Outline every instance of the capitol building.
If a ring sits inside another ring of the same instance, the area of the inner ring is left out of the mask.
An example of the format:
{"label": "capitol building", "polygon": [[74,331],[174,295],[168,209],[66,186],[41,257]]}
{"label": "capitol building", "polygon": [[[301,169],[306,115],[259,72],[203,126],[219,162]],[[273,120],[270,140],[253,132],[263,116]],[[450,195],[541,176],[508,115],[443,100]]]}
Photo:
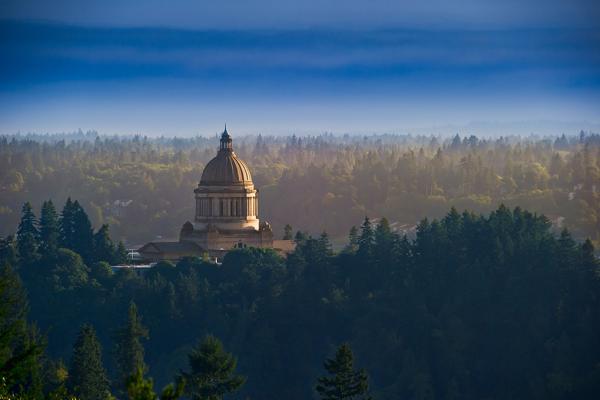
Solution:
{"label": "capitol building", "polygon": [[168,242],[149,242],[138,250],[144,259],[153,261],[164,260],[176,260],[188,256],[199,256],[219,258],[232,249],[246,247],[273,248],[273,234],[270,224],[259,220],[259,193],[252,180],[251,172],[246,163],[235,154],[231,137],[225,128],[220,140],[220,147],[218,153],[206,166],[197,187],[194,191],[195,203],[195,214],[193,220],[185,222],[181,229],[178,241]]}

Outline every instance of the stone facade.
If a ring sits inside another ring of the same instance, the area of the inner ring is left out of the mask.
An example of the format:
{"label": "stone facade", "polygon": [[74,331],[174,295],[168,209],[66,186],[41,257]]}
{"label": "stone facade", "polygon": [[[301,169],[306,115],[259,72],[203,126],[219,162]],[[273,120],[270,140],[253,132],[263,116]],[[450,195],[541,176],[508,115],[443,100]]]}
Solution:
{"label": "stone facade", "polygon": [[[200,182],[195,190],[195,213],[193,222],[187,221],[181,228],[179,239],[180,246],[188,256],[190,247],[183,244],[192,244],[198,248],[198,255],[207,255],[211,257],[220,257],[229,250],[238,247],[246,247],[273,248],[273,234],[270,226],[267,222],[259,220],[258,190],[254,186],[249,168],[234,152],[231,138],[226,128],[220,139],[220,148],[216,157],[211,160],[204,169]],[[144,246],[139,250],[143,257],[161,258],[161,254],[156,251],[161,248],[160,242],[154,242],[152,247]],[[167,247],[172,250],[178,248],[173,243]],[[148,250],[152,250],[152,254],[148,254]],[[173,259],[173,254],[168,255]]]}

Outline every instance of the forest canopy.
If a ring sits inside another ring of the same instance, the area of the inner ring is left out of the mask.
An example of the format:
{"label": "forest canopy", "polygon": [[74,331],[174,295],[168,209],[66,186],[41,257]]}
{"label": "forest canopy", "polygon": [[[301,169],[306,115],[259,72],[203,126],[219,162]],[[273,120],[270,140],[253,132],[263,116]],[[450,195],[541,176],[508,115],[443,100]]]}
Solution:
{"label": "forest canopy", "polygon": [[[299,231],[295,235],[297,248],[285,259],[270,249],[245,248],[228,252],[221,266],[195,258],[184,258],[176,264],[161,262],[143,274],[130,269],[111,270],[105,259],[119,256],[119,251],[97,252],[113,242],[102,227],[93,229],[75,202],[69,199],[54,224],[46,203],[46,218],[38,219],[26,202],[16,234],[0,240],[0,335],[0,375],[10,372],[0,384],[0,390],[25,393],[28,399],[55,399],[72,392],[84,400],[107,399],[108,393],[128,393],[131,400],[155,398],[152,376],[163,390],[161,399],[176,399],[181,392],[193,398],[272,399],[342,399],[336,393],[378,399],[506,399],[595,399],[600,389],[600,266],[591,241],[577,242],[566,229],[556,236],[547,217],[504,205],[485,216],[451,209],[440,219],[420,221],[414,240],[393,231],[384,217],[375,224],[365,217],[360,227],[352,229],[342,251],[334,252],[327,232],[315,237]],[[93,238],[82,247],[80,241],[68,242],[67,226],[76,226],[77,238],[86,230]],[[29,314],[22,282],[29,296]],[[181,376],[189,385],[179,385]]]}
{"label": "forest canopy", "polygon": [[[511,207],[520,206],[548,216],[557,231],[567,226],[577,239],[590,238],[597,244],[600,239],[600,135],[581,132],[578,136],[480,138],[471,135],[450,137],[397,135],[343,136],[324,135],[304,137],[233,136],[235,152],[248,163],[260,192],[260,217],[270,221],[277,236],[282,235],[285,224],[316,234],[324,230],[328,232],[336,248],[340,247],[349,228],[366,215],[376,219],[386,215],[394,229],[413,232],[420,218],[442,217],[451,206],[476,212],[490,212],[502,203]],[[206,163],[217,153],[218,138],[190,138],[108,137],[89,132],[67,135],[4,136],[0,138],[0,234],[7,235],[19,221],[21,205],[29,200],[37,211],[45,199],[61,205],[69,196],[79,200],[95,226],[109,224],[115,239],[133,247],[158,238],[175,238],[182,224],[194,215],[193,193]]]}

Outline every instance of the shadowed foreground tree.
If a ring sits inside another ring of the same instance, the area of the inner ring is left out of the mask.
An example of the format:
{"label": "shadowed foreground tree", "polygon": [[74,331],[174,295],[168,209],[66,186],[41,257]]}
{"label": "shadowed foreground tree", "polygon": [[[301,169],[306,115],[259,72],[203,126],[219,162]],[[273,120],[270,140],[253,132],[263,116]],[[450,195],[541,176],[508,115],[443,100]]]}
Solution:
{"label": "shadowed foreground tree", "polygon": [[322,400],[341,400],[345,399],[368,400],[372,400],[369,394],[368,375],[364,369],[356,370],[354,368],[353,354],[348,344],[344,343],[339,347],[333,359],[326,359],[324,366],[329,375],[319,378],[316,389]]}
{"label": "shadowed foreground tree", "polygon": [[247,379],[243,376],[234,374],[237,364],[237,360],[233,355],[225,351],[220,340],[212,335],[207,335],[194,347],[188,357],[190,370],[188,372],[182,371],[180,378],[185,381],[185,394],[193,400],[219,400],[223,399],[225,395],[238,391]]}
{"label": "shadowed foreground tree", "polygon": [[152,378],[144,378],[142,369],[138,368],[135,373],[128,378],[126,384],[128,396],[129,400],[178,400],[183,392],[184,384],[183,380],[180,380],[177,385],[173,384],[170,384],[164,388],[160,396],[157,396],[154,391]]}
{"label": "shadowed foreground tree", "polygon": [[130,302],[127,321],[123,327],[117,331],[115,349],[115,355],[117,367],[118,379],[118,384],[125,386],[128,379],[134,371],[142,370],[142,375],[147,371],[147,367],[144,361],[144,349],[141,340],[149,337],[147,328],[142,323],[135,302]]}
{"label": "shadowed foreground tree", "polygon": [[102,354],[101,346],[96,336],[94,328],[88,324],[84,324],[81,328],[74,347],[69,374],[69,385],[74,394],[82,400],[106,400],[111,398],[109,387],[109,382],[102,361],[101,352]]}
{"label": "shadowed foreground tree", "polygon": [[40,398],[41,392],[39,370],[40,357],[43,351],[43,347],[35,329],[28,327],[25,317],[27,312],[27,302],[19,278],[8,264],[0,265],[0,377],[7,393],[21,393],[32,399]]}

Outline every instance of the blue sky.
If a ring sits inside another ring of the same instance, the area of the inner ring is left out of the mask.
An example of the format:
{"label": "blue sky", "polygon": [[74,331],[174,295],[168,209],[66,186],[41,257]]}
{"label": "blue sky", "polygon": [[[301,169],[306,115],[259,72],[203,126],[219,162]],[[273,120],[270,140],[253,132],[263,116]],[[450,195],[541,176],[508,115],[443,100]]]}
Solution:
{"label": "blue sky", "polygon": [[94,129],[102,133],[169,135],[214,134],[226,120],[234,132],[287,134],[298,133],[447,132],[484,120],[487,126],[515,129],[515,120],[529,131],[596,129],[600,120],[600,33],[598,9],[592,1],[426,1],[417,5],[400,1],[225,1],[220,2],[164,1],[64,1],[44,2],[24,0],[0,3],[0,133],[53,132]]}

